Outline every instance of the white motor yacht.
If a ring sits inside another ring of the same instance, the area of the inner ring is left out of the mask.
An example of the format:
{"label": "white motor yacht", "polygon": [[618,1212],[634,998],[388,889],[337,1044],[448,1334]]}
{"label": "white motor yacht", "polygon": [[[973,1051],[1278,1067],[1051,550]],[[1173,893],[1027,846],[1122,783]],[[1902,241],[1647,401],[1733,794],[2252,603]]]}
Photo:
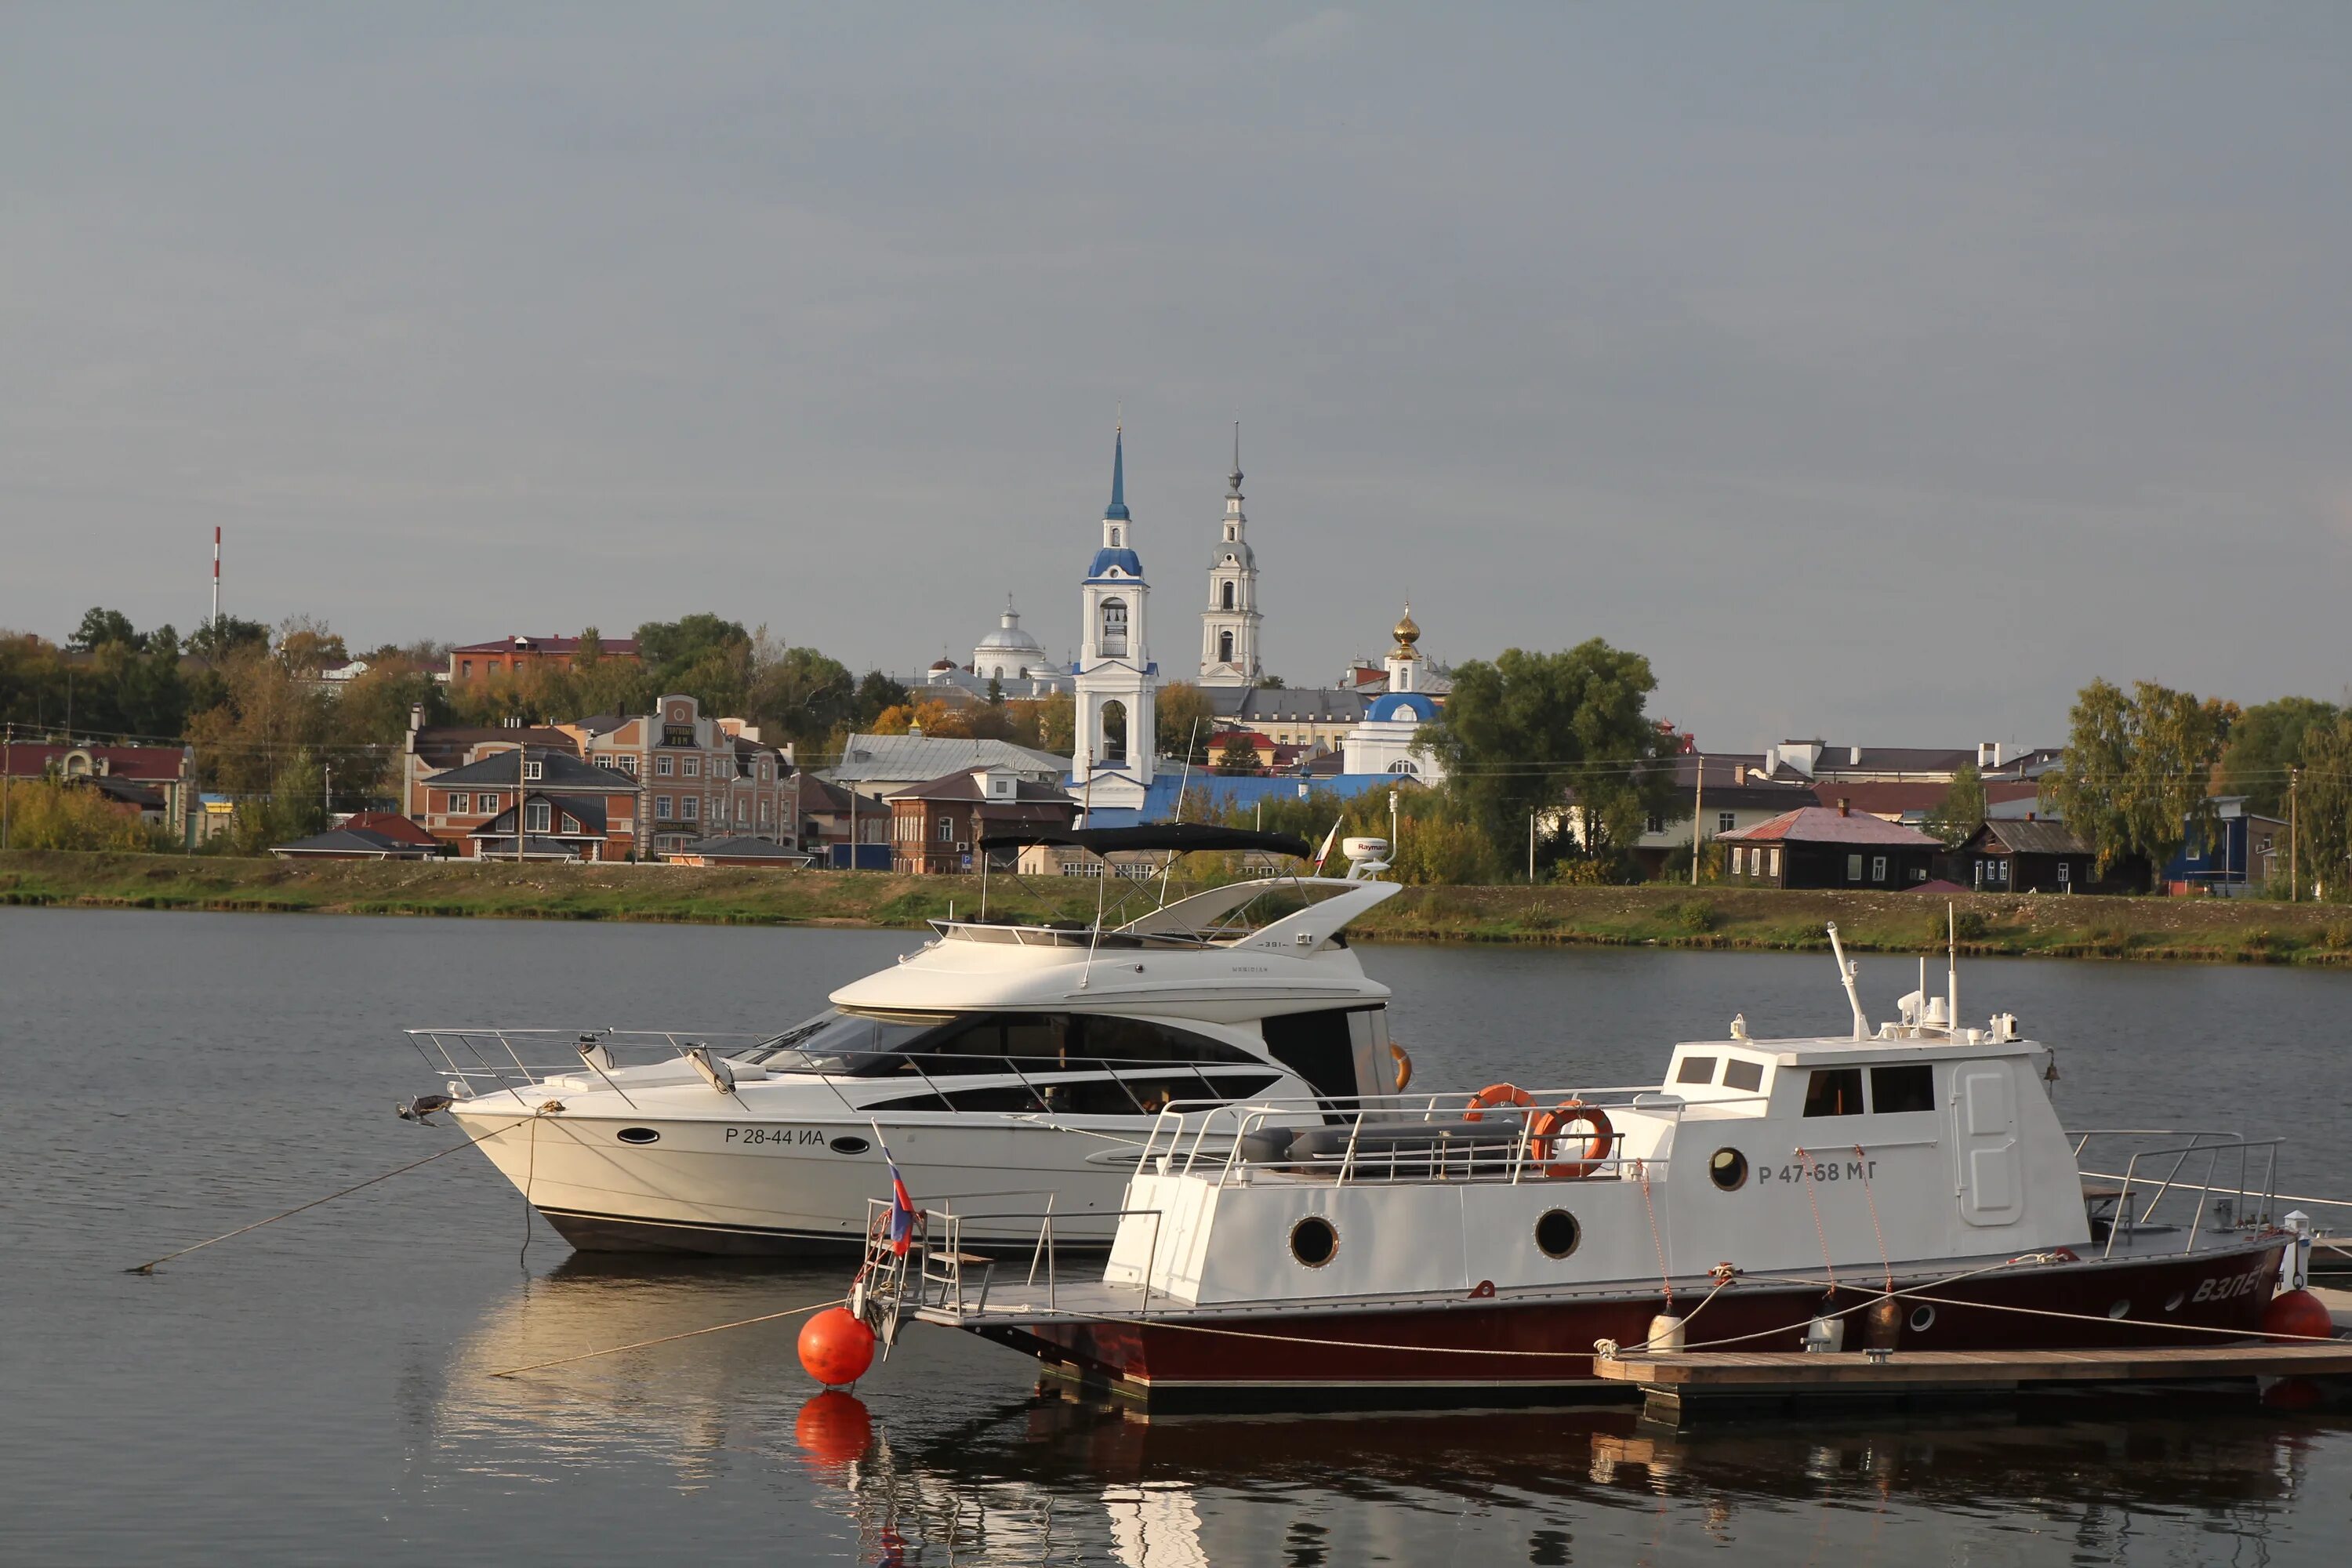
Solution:
{"label": "white motor yacht", "polygon": [[[935,921],[932,939],[892,967],[841,987],[821,1015],[764,1037],[474,1028],[408,1030],[447,1088],[402,1109],[405,1116],[447,1111],[567,1241],[584,1250],[785,1253],[862,1244],[868,1197],[889,1187],[886,1152],[919,1204],[1058,1215],[1061,1244],[1108,1246],[1123,1190],[1158,1114],[1171,1103],[1293,1102],[1315,1123],[1318,1105],[1395,1091],[1411,1065],[1387,1035],[1387,988],[1366,977],[1344,934],[1348,923],[1399,890],[1375,875],[1385,843],[1350,839],[1348,876],[1262,875],[1071,927],[978,919]],[[1217,851],[1310,857],[1299,838],[1197,825],[1032,834],[982,843],[984,853],[1046,842],[1088,850],[1129,906],[1154,897],[1154,886],[1111,877],[1111,853]],[[1035,1221],[1008,1218],[1000,1236],[977,1218],[961,1232],[967,1247],[1030,1242]]]}

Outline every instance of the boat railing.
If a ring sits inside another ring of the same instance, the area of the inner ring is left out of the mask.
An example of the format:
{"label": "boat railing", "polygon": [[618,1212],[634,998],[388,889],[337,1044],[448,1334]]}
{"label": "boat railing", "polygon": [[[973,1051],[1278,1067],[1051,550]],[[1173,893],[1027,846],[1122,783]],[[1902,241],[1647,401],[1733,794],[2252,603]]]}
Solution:
{"label": "boat railing", "polygon": [[[862,1120],[877,1110],[843,1092],[844,1079],[927,1092],[943,1111],[958,1110],[957,1096],[1018,1088],[1034,1102],[1022,1115],[1045,1116],[1071,1113],[1063,1100],[1074,1079],[1090,1084],[1106,1079],[1122,1089],[1135,1116],[1153,1115],[1179,1088],[1209,1073],[1284,1072],[1281,1063],[1062,1055],[1053,1058],[1008,1054],[973,1073],[933,1073],[938,1056],[917,1049],[872,1053],[899,1065],[888,1073],[842,1073],[795,1047],[769,1048],[755,1065],[770,1075],[790,1072],[824,1084],[844,1110]],[[594,1053],[599,1047],[612,1068],[655,1064],[705,1047],[713,1058],[734,1057],[770,1047],[773,1035],[696,1032],[439,1027],[404,1031],[432,1070],[448,1081],[453,1099],[510,1092],[521,1106],[524,1089],[558,1078],[605,1078],[604,1085],[626,1099],[627,1080],[613,1080]]]}
{"label": "boat railing", "polygon": [[443,1026],[403,1031],[431,1069],[467,1091],[461,1098],[520,1089],[559,1076],[595,1075],[603,1070],[589,1052],[600,1046],[614,1066],[642,1065],[684,1055],[701,1047],[718,1058],[761,1045],[771,1036],[681,1031]]}
{"label": "boat railing", "polygon": [[1528,1104],[1485,1105],[1465,1090],[1305,1100],[1261,1099],[1232,1103],[1177,1102],[1160,1112],[1137,1161],[1138,1173],[1195,1176],[1221,1185],[1310,1178],[1343,1186],[1370,1182],[1495,1182],[1510,1184],[1551,1179],[1636,1180],[1664,1176],[1668,1160],[1626,1152],[1626,1130],[1612,1127],[1601,1151],[1597,1129],[1578,1121],[1557,1123],[1548,1138],[1538,1131],[1538,1120],[1549,1110],[1583,1109],[1664,1117],[1675,1124],[1695,1105],[1711,1108],[1764,1104],[1762,1095],[1693,1100],[1646,1087],[1530,1090]]}
{"label": "boat railing", "polygon": [[[2072,1131],[2078,1172],[2084,1180],[2120,1183],[2113,1189],[2084,1188],[2095,1238],[2104,1242],[2103,1257],[2112,1257],[2119,1241],[2128,1244],[2141,1237],[2179,1230],[2184,1252],[2193,1249],[2209,1223],[2216,1232],[2258,1227],[2276,1223],[2278,1154],[2284,1138],[2249,1139],[2233,1131],[2204,1129],[2093,1129]],[[2095,1140],[2119,1144],[2132,1141],[2120,1173],[2092,1169],[2084,1161]]]}
{"label": "boat railing", "polygon": [[[960,1213],[947,1206],[917,1211],[905,1254],[899,1254],[889,1231],[892,1203],[884,1199],[867,1199],[866,1257],[858,1278],[865,1289],[853,1308],[863,1315],[869,1301],[880,1310],[873,1314],[895,1321],[898,1313],[910,1307],[961,1320],[967,1314],[985,1311],[999,1260],[995,1256],[967,1251],[963,1237],[966,1224],[985,1221],[992,1233],[1002,1234],[1013,1221],[1035,1221],[1037,1229],[1024,1287],[1034,1288],[1043,1279],[1048,1310],[1058,1309],[1057,1221],[1070,1216],[1056,1215],[1050,1200],[1045,1208]],[[1157,1261],[1162,1216],[1161,1210],[1125,1207],[1114,1210],[1089,1210],[1084,1217],[1089,1222],[1150,1218],[1150,1259]],[[1147,1313],[1151,1299],[1151,1270],[1147,1267],[1138,1285],[1135,1310]],[[980,1277],[975,1289],[970,1276],[975,1269]]]}

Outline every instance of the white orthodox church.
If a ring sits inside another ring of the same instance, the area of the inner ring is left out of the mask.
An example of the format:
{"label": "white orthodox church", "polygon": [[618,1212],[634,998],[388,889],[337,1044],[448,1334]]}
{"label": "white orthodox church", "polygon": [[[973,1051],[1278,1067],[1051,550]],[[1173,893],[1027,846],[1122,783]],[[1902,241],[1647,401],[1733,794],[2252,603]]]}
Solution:
{"label": "white orthodox church", "polygon": [[1102,540],[1082,584],[1080,654],[1074,666],[1077,747],[1068,787],[1091,809],[1141,810],[1154,774],[1158,667],[1150,658],[1148,640],[1148,585],[1132,536],[1132,521],[1124,499],[1123,430],[1116,434],[1111,496],[1104,516]]}
{"label": "white orthodox church", "polygon": [[1253,551],[1245,537],[1246,521],[1243,509],[1239,424],[1234,426],[1234,458],[1220,538],[1209,569],[1209,604],[1203,613],[1199,684],[1204,687],[1255,687],[1264,679],[1259,654],[1260,613],[1257,607],[1257,570]]}
{"label": "white orthodox church", "polygon": [[1422,635],[1408,605],[1393,630],[1396,642],[1385,659],[1389,689],[1367,703],[1363,720],[1349,731],[1342,742],[1343,769],[1347,774],[1391,774],[1434,784],[1445,776],[1442,763],[1428,752],[1415,749],[1415,737],[1421,726],[1438,717],[1438,702],[1423,687],[1423,660],[1415,646]]}

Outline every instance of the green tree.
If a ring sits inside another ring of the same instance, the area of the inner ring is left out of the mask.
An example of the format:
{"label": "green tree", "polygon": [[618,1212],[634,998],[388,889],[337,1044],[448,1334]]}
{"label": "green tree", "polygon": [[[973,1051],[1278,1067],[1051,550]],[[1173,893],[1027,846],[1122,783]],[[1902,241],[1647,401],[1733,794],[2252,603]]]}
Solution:
{"label": "green tree", "polygon": [[858,725],[869,727],[885,710],[911,705],[912,696],[908,689],[879,670],[870,670],[858,681],[856,699],[856,719]]}
{"label": "green tree", "polygon": [[648,622],[635,630],[640,659],[656,676],[665,691],[685,689],[677,683],[681,672],[695,668],[718,651],[751,644],[751,634],[740,624],[707,612],[688,615],[675,622]]}
{"label": "green tree", "polygon": [[1262,770],[1262,759],[1249,732],[1236,730],[1228,735],[1217,754],[1216,772],[1225,774],[1258,774]]}
{"label": "green tree", "polygon": [[2335,705],[2309,698],[2289,697],[2247,709],[2231,729],[2228,745],[2222,756],[2217,782],[2222,794],[2246,796],[2252,810],[2276,817],[2284,816],[2289,769],[2306,762],[2306,749],[2315,733],[2324,734],[2331,729],[2341,712]]}
{"label": "green tree", "polygon": [[185,651],[192,656],[217,662],[223,661],[239,649],[255,647],[267,647],[270,640],[270,629],[263,624],[230,616],[207,621],[185,640]]}
{"label": "green tree", "polygon": [[2129,694],[2099,679],[2082,689],[2070,714],[2069,741],[2060,766],[2042,779],[2042,795],[2095,850],[2101,877],[2128,859],[2143,860],[2149,873],[2158,872],[2189,837],[2209,828],[2214,817],[2209,786],[2236,710],[2229,705],[2141,680]]}
{"label": "green tree", "polygon": [[135,644],[138,640],[132,623],[119,611],[93,606],[86,612],[70,641],[70,646],[78,651],[91,651],[110,644]]}
{"label": "green tree", "polygon": [[1967,839],[1984,820],[1987,808],[1987,796],[1980,773],[1974,763],[1965,763],[1958,770],[1943,800],[1927,816],[1925,830],[1942,840],[1948,848],[1956,847]]}
{"label": "green tree", "polygon": [[857,680],[845,665],[812,647],[793,647],[777,650],[767,646],[764,632],[759,640],[747,714],[766,728],[771,726],[802,750],[814,750],[835,730],[856,715]]}
{"label": "green tree", "polygon": [[1507,648],[1496,661],[1468,661],[1454,672],[1453,689],[1438,721],[1423,727],[1420,742],[1445,766],[1449,789],[1491,843],[1523,842],[1530,816],[1573,801],[1586,826],[1581,847],[1561,834],[1539,846],[1539,860],[1551,861],[1573,848],[1592,858],[1614,858],[1638,837],[1651,815],[1671,815],[1674,792],[1663,760],[1671,742],[1645,713],[1645,700],[1656,683],[1647,658],[1593,638],[1566,652],[1544,654]]}

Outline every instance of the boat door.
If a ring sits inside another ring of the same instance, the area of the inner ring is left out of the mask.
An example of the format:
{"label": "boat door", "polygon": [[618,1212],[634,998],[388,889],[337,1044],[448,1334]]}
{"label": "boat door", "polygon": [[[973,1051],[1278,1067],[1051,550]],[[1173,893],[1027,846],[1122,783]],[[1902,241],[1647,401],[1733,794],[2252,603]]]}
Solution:
{"label": "boat door", "polygon": [[1961,1217],[1972,1226],[1993,1226],[2012,1224],[2022,1215],[2023,1190],[2017,1137],[2016,1099],[2008,1062],[1963,1064],[1955,1070],[1953,1101],[1958,1197]]}

